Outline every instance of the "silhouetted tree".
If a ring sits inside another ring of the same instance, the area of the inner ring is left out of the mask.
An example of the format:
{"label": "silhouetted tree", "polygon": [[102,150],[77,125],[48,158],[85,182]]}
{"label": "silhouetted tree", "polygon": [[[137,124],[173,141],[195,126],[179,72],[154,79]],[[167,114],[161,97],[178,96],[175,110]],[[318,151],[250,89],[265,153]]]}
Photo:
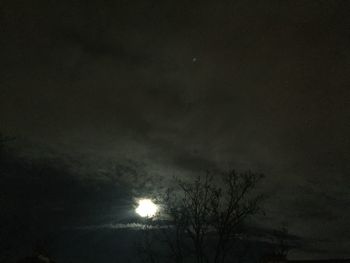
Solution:
{"label": "silhouetted tree", "polygon": [[220,175],[221,180],[215,181],[209,173],[203,178],[198,176],[192,181],[176,180],[177,187],[168,189],[163,200],[163,208],[169,224],[166,227],[162,226],[160,231],[163,235],[163,240],[169,249],[172,261],[178,263],[186,262],[190,258],[197,263],[222,263],[227,262],[229,252],[233,249],[234,241],[242,237],[243,233],[241,230],[244,222],[248,217],[258,212],[262,195],[253,195],[252,192],[256,186],[257,182],[262,178],[262,175],[249,172],[243,173],[238,173],[234,170]]}
{"label": "silhouetted tree", "polygon": [[290,249],[290,245],[288,241],[289,235],[287,227],[284,226],[279,229],[274,231],[274,245],[275,243],[274,250],[274,255],[286,258]]}
{"label": "silhouetted tree", "polygon": [[154,245],[156,241],[156,237],[152,232],[153,223],[152,222],[152,218],[145,218],[141,234],[141,242],[137,242],[136,245],[137,252],[142,262],[147,263],[158,263],[159,261],[159,253],[155,250],[157,249]]}

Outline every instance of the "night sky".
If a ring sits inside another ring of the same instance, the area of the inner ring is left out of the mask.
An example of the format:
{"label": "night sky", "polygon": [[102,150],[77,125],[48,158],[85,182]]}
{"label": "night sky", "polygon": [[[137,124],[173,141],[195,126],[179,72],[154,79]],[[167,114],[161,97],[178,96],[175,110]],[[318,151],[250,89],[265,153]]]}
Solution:
{"label": "night sky", "polygon": [[[296,0],[153,1],[109,1],[105,0],[79,1],[23,1],[1,0],[0,8],[0,132],[15,139],[10,142],[16,166],[12,175],[1,175],[2,206],[23,238],[10,234],[16,247],[27,254],[34,242],[43,236],[52,239],[49,250],[60,262],[79,261],[88,258],[93,262],[110,262],[118,254],[127,259],[130,255],[137,218],[133,211],[135,198],[156,194],[159,189],[167,186],[173,176],[190,178],[207,170],[227,169],[252,170],[266,174],[260,188],[270,196],[264,204],[265,215],[252,223],[263,232],[286,225],[299,244],[290,254],[290,258],[350,258],[350,1]],[[95,253],[90,249],[97,246]]]}

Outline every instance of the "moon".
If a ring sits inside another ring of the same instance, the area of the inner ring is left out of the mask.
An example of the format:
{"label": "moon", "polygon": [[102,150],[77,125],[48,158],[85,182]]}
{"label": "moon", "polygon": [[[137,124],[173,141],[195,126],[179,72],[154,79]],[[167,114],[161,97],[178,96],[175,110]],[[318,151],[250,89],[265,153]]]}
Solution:
{"label": "moon", "polygon": [[151,199],[141,199],[139,200],[138,201],[138,206],[135,211],[138,214],[142,217],[154,217],[156,214],[158,210],[158,206],[157,205],[153,203]]}

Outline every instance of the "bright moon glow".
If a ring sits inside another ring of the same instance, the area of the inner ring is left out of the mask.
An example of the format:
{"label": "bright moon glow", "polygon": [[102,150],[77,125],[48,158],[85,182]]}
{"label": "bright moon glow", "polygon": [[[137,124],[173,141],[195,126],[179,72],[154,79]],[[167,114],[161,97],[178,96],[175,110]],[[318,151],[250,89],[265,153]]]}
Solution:
{"label": "bright moon glow", "polygon": [[138,201],[138,206],[135,211],[138,214],[142,217],[153,217],[156,213],[158,210],[158,209],[157,205],[153,203],[150,199],[142,199]]}

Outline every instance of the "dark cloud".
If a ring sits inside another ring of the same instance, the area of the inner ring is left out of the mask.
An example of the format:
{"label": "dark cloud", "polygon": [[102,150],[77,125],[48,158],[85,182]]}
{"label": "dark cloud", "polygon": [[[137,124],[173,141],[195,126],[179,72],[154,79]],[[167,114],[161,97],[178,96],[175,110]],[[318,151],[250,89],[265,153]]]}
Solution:
{"label": "dark cloud", "polygon": [[[52,147],[54,154],[68,155],[80,162],[74,164],[73,172],[66,176],[56,175],[49,180],[37,180],[41,187],[49,187],[42,195],[27,193],[38,200],[48,195],[47,203],[56,204],[58,196],[86,196],[82,189],[88,185],[103,189],[99,192],[112,193],[117,189],[127,189],[118,198],[93,193],[86,203],[95,202],[94,209],[111,197],[113,201],[155,190],[156,183],[163,184],[174,175],[190,176],[208,169],[235,167],[239,169],[251,169],[268,174],[263,186],[273,196],[266,206],[268,214],[265,224],[275,226],[290,220],[291,233],[308,238],[323,238],[329,241],[322,249],[326,253],[342,248],[346,251],[347,241],[338,242],[340,233],[347,231],[350,214],[344,210],[348,203],[350,131],[349,118],[349,34],[348,1],[297,1],[222,1],[215,3],[208,1],[89,1],[38,1],[23,3],[16,1],[2,1],[0,6],[1,18],[1,74],[0,119],[3,132],[30,141],[32,145],[25,150],[30,157],[49,154],[46,145]],[[37,189],[32,178],[27,180],[28,189]],[[332,225],[324,235],[324,224]],[[119,186],[121,181],[129,186]],[[77,204],[86,202],[80,199]]]}

